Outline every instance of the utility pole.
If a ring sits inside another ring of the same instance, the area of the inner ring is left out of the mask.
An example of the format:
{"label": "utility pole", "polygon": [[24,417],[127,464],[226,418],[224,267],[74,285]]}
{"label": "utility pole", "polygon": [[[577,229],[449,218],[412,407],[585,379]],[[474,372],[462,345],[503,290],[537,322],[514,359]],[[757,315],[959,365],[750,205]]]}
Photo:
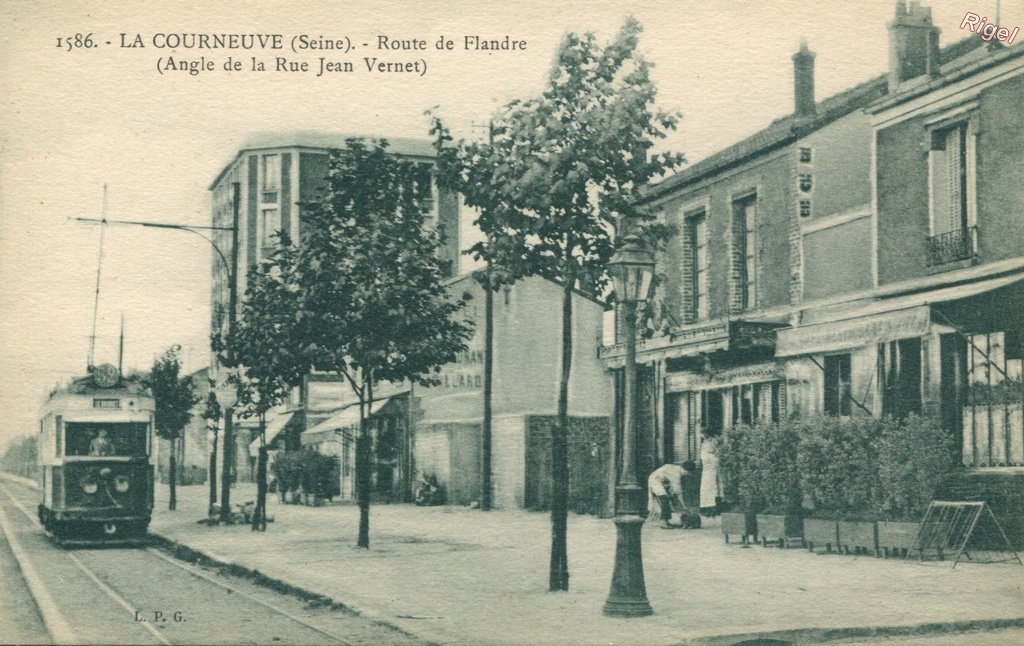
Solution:
{"label": "utility pole", "polygon": [[[492,282],[491,262],[488,258],[486,270],[485,301],[485,323],[483,391],[482,466],[483,473],[481,509],[487,511],[492,509],[492,427],[493,331],[494,319],[493,315],[494,301],[494,287]],[[494,142],[494,125],[492,119],[488,125],[488,135],[489,145],[493,150]]]}
{"label": "utility pole", "polygon": [[[238,255],[240,183],[234,182],[233,187],[232,227],[187,225],[181,224],[141,221],[107,220],[105,211],[103,219],[87,218],[68,218],[82,222],[103,224],[105,231],[105,225],[125,225],[186,231],[201,237],[211,245],[226,269],[229,291],[228,336],[235,330],[237,311],[237,279]],[[227,523],[230,519],[230,478],[232,462],[228,459],[233,453],[232,407],[224,407],[223,461],[221,521]],[[231,231],[231,263],[215,242],[201,231]],[[232,363],[233,356],[229,347],[228,364]],[[92,364],[92,350],[88,361]],[[93,337],[95,339],[95,321]]]}
{"label": "utility pole", "polygon": [[[231,470],[234,462],[235,446],[233,427],[233,405],[224,407],[223,458],[220,518],[221,523],[229,523],[231,518],[230,501]],[[238,248],[240,197],[240,183],[235,181],[233,185],[231,268],[228,274],[229,290],[228,333],[229,339],[235,329],[237,313],[237,288]],[[233,365],[233,352],[229,344],[226,358],[229,365]]]}

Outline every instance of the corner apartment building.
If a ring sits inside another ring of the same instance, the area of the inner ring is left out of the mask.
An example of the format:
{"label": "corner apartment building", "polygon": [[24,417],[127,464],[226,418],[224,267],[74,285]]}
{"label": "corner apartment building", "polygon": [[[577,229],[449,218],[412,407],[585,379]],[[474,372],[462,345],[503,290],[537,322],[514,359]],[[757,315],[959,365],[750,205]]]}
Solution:
{"label": "corner apartment building", "polygon": [[[244,143],[211,184],[213,226],[230,228],[232,224],[236,183],[238,187],[239,231],[238,263],[235,269],[240,304],[245,291],[248,270],[268,254],[276,241],[274,234],[284,230],[296,243],[302,240],[302,203],[316,200],[325,188],[331,149],[345,148],[347,138],[362,136],[308,131],[283,131],[255,135]],[[280,435],[282,448],[298,449],[301,431],[328,418],[344,401],[347,386],[326,375],[312,375],[267,422],[268,442]],[[428,224],[443,232],[444,241],[440,253],[451,274],[457,272],[459,260],[459,201],[456,195],[441,190],[436,194]],[[214,241],[225,256],[212,252],[211,330],[225,329],[229,299],[228,266],[230,262],[231,236],[230,231],[215,231]],[[433,164],[434,151],[430,141],[399,138],[386,138],[392,155],[417,163]],[[255,420],[235,420],[247,447],[254,440],[257,430]],[[239,464],[245,463],[249,456],[237,458]],[[216,365],[216,357],[211,357],[211,365]]]}

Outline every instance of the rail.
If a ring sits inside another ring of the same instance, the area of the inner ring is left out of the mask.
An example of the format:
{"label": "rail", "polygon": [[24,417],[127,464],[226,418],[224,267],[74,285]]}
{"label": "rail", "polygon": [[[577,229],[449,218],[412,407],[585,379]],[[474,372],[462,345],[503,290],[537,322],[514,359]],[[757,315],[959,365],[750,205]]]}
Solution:
{"label": "rail", "polygon": [[934,267],[962,260],[973,258],[977,252],[977,244],[978,226],[970,226],[935,235],[929,237],[927,242],[928,266]]}

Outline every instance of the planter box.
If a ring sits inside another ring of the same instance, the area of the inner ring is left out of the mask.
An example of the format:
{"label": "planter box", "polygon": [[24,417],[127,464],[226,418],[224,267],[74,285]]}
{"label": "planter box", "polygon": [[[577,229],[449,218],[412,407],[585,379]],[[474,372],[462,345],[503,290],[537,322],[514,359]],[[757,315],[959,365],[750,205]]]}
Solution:
{"label": "planter box", "polygon": [[843,553],[865,554],[869,553],[878,555],[877,526],[876,521],[846,521],[840,520],[838,524],[839,539],[838,544]]}
{"label": "planter box", "polygon": [[827,520],[811,518],[805,518],[803,522],[803,537],[805,546],[811,551],[814,551],[816,546],[821,549],[826,553],[831,553],[835,547],[838,551],[838,523],[834,520]]}
{"label": "planter box", "polygon": [[877,525],[878,537],[878,546],[882,555],[887,558],[891,555],[896,556],[905,556],[912,548],[920,528],[920,523],[913,522],[879,521]]}
{"label": "planter box", "polygon": [[757,541],[757,528],[756,521],[753,514],[748,514],[741,512],[725,512],[720,515],[721,521],[721,529],[727,544],[730,540],[730,536],[739,536],[742,544],[747,544],[749,537],[753,536],[753,540]]}
{"label": "planter box", "polygon": [[796,514],[784,515],[758,514],[756,518],[758,532],[762,545],[766,546],[770,543],[775,544],[780,547],[802,546],[803,521],[802,517]]}

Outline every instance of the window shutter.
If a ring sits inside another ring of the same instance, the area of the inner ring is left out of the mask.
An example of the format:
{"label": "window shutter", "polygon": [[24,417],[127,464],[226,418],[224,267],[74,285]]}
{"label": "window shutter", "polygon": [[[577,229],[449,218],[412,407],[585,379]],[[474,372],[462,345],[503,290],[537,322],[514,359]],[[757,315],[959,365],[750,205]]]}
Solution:
{"label": "window shutter", "polygon": [[961,149],[960,128],[953,128],[946,132],[946,156],[947,168],[946,181],[948,185],[948,201],[947,220],[945,226],[945,231],[958,231],[961,227],[961,215],[960,211],[961,197]]}

